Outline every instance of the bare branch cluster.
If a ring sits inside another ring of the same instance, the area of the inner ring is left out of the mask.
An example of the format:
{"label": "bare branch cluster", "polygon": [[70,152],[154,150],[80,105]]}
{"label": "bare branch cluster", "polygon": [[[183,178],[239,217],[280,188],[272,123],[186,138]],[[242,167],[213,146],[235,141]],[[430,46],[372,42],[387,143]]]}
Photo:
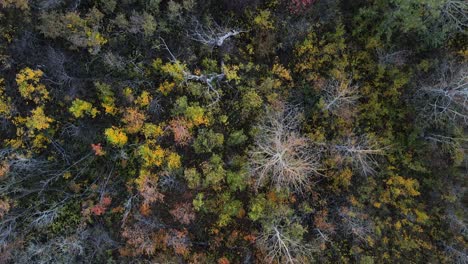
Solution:
{"label": "bare branch cluster", "polygon": [[466,264],[468,261],[468,253],[466,249],[467,248],[459,248],[455,246],[451,245],[444,245],[446,254],[450,257],[453,262],[451,263],[460,264]]}
{"label": "bare branch cluster", "polygon": [[441,67],[441,72],[433,85],[427,85],[422,87],[419,91],[418,95],[423,104],[421,111],[424,117],[429,118],[435,122],[442,122],[448,120],[456,124],[456,123],[460,122],[466,125],[468,124],[468,67],[464,65],[458,67],[451,64],[446,64]]}
{"label": "bare branch cluster", "polygon": [[210,21],[212,25],[208,26],[204,26],[200,24],[201,23],[194,19],[193,26],[193,30],[187,34],[192,40],[196,41],[208,46],[213,47],[221,47],[224,43],[226,41],[231,38],[236,36],[246,31],[238,29],[231,29],[222,27],[214,21]]}
{"label": "bare branch cluster", "polygon": [[16,252],[15,263],[64,263],[93,262],[104,256],[106,250],[110,248],[115,248],[117,244],[110,236],[108,232],[98,225],[98,226],[84,230],[80,229],[74,234],[67,236],[59,236],[46,242],[38,241],[33,241],[23,250]]}
{"label": "bare branch cluster", "polygon": [[268,110],[265,117],[258,126],[258,134],[255,140],[255,147],[250,153],[250,160],[251,174],[256,180],[257,184],[257,188],[268,182],[278,188],[282,188],[286,187],[297,192],[302,192],[305,186],[309,184],[312,176],[319,174],[319,161],[322,149],[312,148],[308,139],[299,134],[300,115],[299,109],[293,107],[285,106],[279,111]]}
{"label": "bare branch cluster", "polygon": [[324,109],[338,115],[340,111],[344,108],[354,105],[359,98],[358,91],[358,87],[352,84],[352,80],[350,79],[344,81],[332,80],[328,81],[324,88]]}
{"label": "bare branch cluster", "polygon": [[177,65],[180,65],[180,69],[183,74],[184,80],[183,82],[193,81],[198,82],[204,84],[208,87],[208,94],[214,93],[215,100],[209,105],[216,104],[220,99],[220,94],[213,85],[216,81],[218,83],[224,79],[226,75],[224,72],[220,73],[201,74],[197,75],[192,73],[184,68],[180,63],[175,56],[171,51],[162,37],[161,39],[163,46],[168,52],[171,58],[171,62]]}
{"label": "bare branch cluster", "polygon": [[67,60],[64,53],[49,46],[46,53],[47,58],[46,62],[47,69],[50,74],[50,76],[54,80],[48,79],[53,83],[61,85],[69,85],[74,78],[70,76],[65,68],[65,63],[66,65]]}
{"label": "bare branch cluster", "polygon": [[384,155],[386,147],[380,147],[377,141],[368,136],[361,136],[357,137],[349,137],[345,139],[342,144],[338,144],[333,147],[332,151],[336,151],[343,157],[345,161],[350,162],[354,169],[358,170],[365,176],[373,175],[376,171],[377,166],[378,168],[378,163],[375,157],[379,155]]}
{"label": "bare branch cluster", "polygon": [[375,238],[375,228],[373,223],[366,214],[361,212],[355,208],[341,208],[338,213],[341,218],[344,231],[349,235],[353,237],[358,241],[362,243],[368,243],[369,240]]}
{"label": "bare branch cluster", "polygon": [[21,252],[19,256],[14,260],[18,263],[31,263],[32,260],[36,263],[75,263],[78,256],[82,256],[84,253],[84,248],[83,241],[80,241],[75,235],[70,237],[59,237],[50,241],[46,243],[30,243],[24,252]]}
{"label": "bare branch cluster", "polygon": [[257,238],[256,242],[258,246],[266,255],[268,263],[302,263],[306,260],[310,261],[314,250],[312,246],[302,241],[302,235],[298,234],[294,234],[293,229],[296,224],[289,225],[281,224],[279,220],[278,220],[263,227],[262,234]]}
{"label": "bare branch cluster", "polygon": [[463,34],[467,34],[468,22],[468,3],[463,0],[449,0],[445,2],[442,10],[442,14],[446,20],[453,24],[456,29]]}
{"label": "bare branch cluster", "polygon": [[407,61],[407,56],[408,58],[410,54],[411,56],[411,52],[407,50],[401,50],[393,52],[387,52],[387,53],[381,50],[378,50],[377,53],[379,61],[379,64],[388,65],[395,65],[400,66],[404,65]]}

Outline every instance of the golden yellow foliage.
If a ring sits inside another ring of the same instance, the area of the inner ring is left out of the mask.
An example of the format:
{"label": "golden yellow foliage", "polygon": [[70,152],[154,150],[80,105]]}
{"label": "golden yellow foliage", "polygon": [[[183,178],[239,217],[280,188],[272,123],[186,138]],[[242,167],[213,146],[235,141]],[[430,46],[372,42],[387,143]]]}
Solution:
{"label": "golden yellow foliage", "polygon": [[144,163],[143,165],[146,167],[154,166],[161,166],[164,160],[165,152],[160,146],[157,146],[153,148],[148,144],[143,144],[145,145],[140,146],[139,151],[140,157],[143,159]]}
{"label": "golden yellow foliage", "polygon": [[167,157],[167,165],[170,170],[176,169],[180,168],[181,164],[181,158],[177,153],[171,152]]}
{"label": "golden yellow foliage", "polygon": [[44,112],[43,106],[41,106],[31,111],[32,116],[28,117],[27,117],[25,121],[26,127],[32,130],[43,130],[49,128],[51,123],[53,122],[53,119],[46,116]]}
{"label": "golden yellow foliage", "polygon": [[237,82],[238,81],[240,81],[240,77],[237,73],[239,70],[239,66],[237,65],[223,65],[222,69],[224,74],[226,75],[226,79],[230,81],[233,80]]}
{"label": "golden yellow foliage", "polygon": [[190,106],[189,108],[188,106],[185,113],[188,119],[196,126],[202,125],[206,125],[209,123],[209,119],[207,118],[205,114],[205,110],[201,107],[197,106]]}
{"label": "golden yellow foliage", "polygon": [[35,135],[32,141],[32,146],[36,149],[41,149],[45,148],[50,141],[45,135],[41,133],[42,134]]}
{"label": "golden yellow foliage", "polygon": [[115,106],[115,101],[114,94],[110,86],[104,83],[95,83],[95,85],[99,93],[99,98],[101,101],[101,106],[105,109],[105,113],[107,114],[114,115],[117,113],[117,109]]}
{"label": "golden yellow foliage", "polygon": [[274,29],[273,23],[271,19],[271,15],[270,11],[266,10],[262,10],[254,19],[254,23],[258,26],[263,29]]}
{"label": "golden yellow foliage", "polygon": [[116,146],[121,147],[125,145],[127,143],[128,139],[127,135],[122,131],[122,129],[114,127],[110,128],[108,128],[105,130],[105,134],[108,141],[112,144]]}
{"label": "golden yellow foliage", "polygon": [[292,81],[292,78],[289,70],[283,67],[285,66],[282,65],[277,63],[273,65],[273,67],[272,71],[274,74],[287,81]]}
{"label": "golden yellow foliage", "polygon": [[82,117],[85,113],[89,115],[94,118],[99,112],[97,109],[92,106],[92,104],[86,101],[80,99],[76,99],[72,102],[72,106],[69,108],[70,114],[71,112],[74,117],[78,118]]}
{"label": "golden yellow foliage", "polygon": [[40,79],[43,75],[43,72],[40,70],[33,70],[28,67],[20,71],[16,76],[16,81],[20,93],[23,98],[34,101],[36,103],[38,103],[49,99],[49,94],[46,88],[43,84],[40,84]]}
{"label": "golden yellow foliage", "polygon": [[163,134],[163,130],[161,127],[161,126],[149,123],[145,123],[143,129],[143,133],[147,139],[154,139],[162,135]]}
{"label": "golden yellow foliage", "polygon": [[136,99],[135,103],[141,107],[147,107],[150,103],[152,99],[151,95],[147,91],[143,91],[140,96]]}
{"label": "golden yellow foliage", "polygon": [[72,174],[68,171],[67,171],[63,174],[63,178],[67,180],[72,177]]}
{"label": "golden yellow foliage", "polygon": [[178,61],[174,62],[170,62],[163,65],[160,68],[162,72],[170,76],[177,82],[182,82],[184,79],[184,77],[187,66]]}
{"label": "golden yellow foliage", "polygon": [[171,82],[165,81],[159,86],[159,91],[164,95],[168,95],[173,89],[175,87],[175,83]]}

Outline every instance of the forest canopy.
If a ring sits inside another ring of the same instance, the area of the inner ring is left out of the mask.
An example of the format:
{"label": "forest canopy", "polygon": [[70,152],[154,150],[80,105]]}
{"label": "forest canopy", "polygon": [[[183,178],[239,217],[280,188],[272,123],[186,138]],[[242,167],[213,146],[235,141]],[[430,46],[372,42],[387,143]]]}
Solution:
{"label": "forest canopy", "polygon": [[468,161],[468,2],[461,0],[0,0],[0,263],[362,263],[468,263],[467,189]]}

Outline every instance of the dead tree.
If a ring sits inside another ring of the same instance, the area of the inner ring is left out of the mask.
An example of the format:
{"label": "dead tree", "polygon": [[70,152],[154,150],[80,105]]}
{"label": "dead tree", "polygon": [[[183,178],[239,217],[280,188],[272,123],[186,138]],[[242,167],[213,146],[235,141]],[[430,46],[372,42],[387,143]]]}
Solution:
{"label": "dead tree", "polygon": [[454,262],[451,263],[460,264],[464,264],[468,263],[468,251],[465,249],[467,248],[459,247],[452,245],[444,245],[444,250],[447,256]]}
{"label": "dead tree", "polygon": [[193,40],[203,44],[212,47],[210,48],[217,47],[221,47],[227,40],[240,34],[247,31],[236,29],[231,29],[223,27],[213,21],[211,22],[212,26],[204,26],[200,24],[197,20],[194,20],[193,25],[194,29],[189,32],[188,33],[189,38]]}
{"label": "dead tree", "polygon": [[49,81],[56,84],[61,85],[69,85],[74,78],[70,76],[67,72],[65,68],[66,60],[65,54],[63,52],[55,50],[55,49],[49,46],[46,53],[46,59],[47,59],[45,63],[47,67],[46,69],[50,74],[51,79],[46,79]]}
{"label": "dead tree", "polygon": [[360,243],[367,243],[375,237],[375,228],[373,222],[369,218],[369,216],[359,211],[355,208],[341,208],[338,213],[341,218],[342,223],[342,227],[346,234],[351,236],[356,239]]}
{"label": "dead tree", "polygon": [[411,53],[411,52],[407,50],[403,50],[392,52],[386,52],[382,50],[379,49],[377,52],[379,63],[379,64],[386,65],[392,65],[401,66],[405,65],[406,62],[409,55],[410,57]]}
{"label": "dead tree", "polygon": [[339,114],[340,110],[341,110],[355,104],[359,97],[358,92],[358,88],[356,85],[352,85],[352,79],[342,81],[332,80],[328,82],[323,89],[324,93],[323,99],[324,101],[324,109],[334,114]]}
{"label": "dead tree", "polygon": [[261,123],[257,126],[258,132],[253,149],[250,153],[250,162],[251,174],[256,180],[256,184],[257,188],[268,182],[277,188],[282,188],[286,187],[293,191],[300,192],[309,184],[313,175],[319,175],[319,171],[321,150],[311,146],[311,142],[299,134],[300,114],[299,109],[293,107],[285,106],[279,111],[268,110]]}
{"label": "dead tree", "polygon": [[423,105],[420,109],[423,118],[428,118],[436,123],[442,123],[447,120],[455,124],[462,123],[460,124],[468,125],[468,68],[466,65],[456,66],[450,63],[446,63],[441,67],[439,75],[433,80],[431,85],[424,85],[418,92],[417,96]]}
{"label": "dead tree", "polygon": [[279,223],[282,222],[278,220],[263,226],[262,234],[258,237],[256,242],[258,246],[266,255],[268,263],[286,263],[291,264],[298,263],[302,263],[306,260],[310,261],[314,249],[302,240],[302,236],[291,230],[298,226],[297,224],[287,225]]}
{"label": "dead tree", "polygon": [[342,144],[338,144],[333,146],[332,151],[337,151],[343,158],[344,162],[349,162],[354,169],[359,170],[362,175],[366,176],[373,175],[376,171],[376,167],[378,167],[378,163],[375,157],[380,155],[384,155],[386,147],[380,147],[376,140],[372,139],[367,136],[362,136],[358,137],[349,137],[344,140]]}
{"label": "dead tree", "polygon": [[468,22],[468,3],[463,0],[449,0],[445,2],[445,3],[442,9],[442,15],[446,21],[454,26],[456,30],[464,34],[467,34]]}
{"label": "dead tree", "polygon": [[221,96],[219,92],[215,88],[213,84],[217,81],[218,83],[224,79],[225,79],[226,73],[215,73],[203,74],[197,75],[192,73],[186,69],[174,55],[169,48],[164,40],[165,39],[161,39],[163,46],[169,53],[171,62],[175,65],[178,65],[180,70],[183,75],[183,84],[189,81],[193,81],[201,83],[206,85],[208,89],[208,94],[214,94],[214,99],[210,106],[215,104],[219,101]]}

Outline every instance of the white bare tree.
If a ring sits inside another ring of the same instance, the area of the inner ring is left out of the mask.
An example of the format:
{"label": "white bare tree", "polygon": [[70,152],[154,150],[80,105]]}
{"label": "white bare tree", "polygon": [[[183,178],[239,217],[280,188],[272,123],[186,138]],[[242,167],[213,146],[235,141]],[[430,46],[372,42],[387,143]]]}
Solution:
{"label": "white bare tree", "polygon": [[352,84],[352,80],[348,79],[343,81],[340,81],[335,79],[330,81],[323,87],[324,94],[323,99],[325,104],[324,109],[334,114],[339,114],[340,110],[344,108],[349,106],[354,105],[359,98],[358,91],[358,87]]}
{"label": "white bare tree", "polygon": [[362,175],[366,176],[373,175],[376,171],[377,166],[378,168],[378,163],[375,157],[380,155],[384,155],[386,147],[381,147],[376,140],[368,136],[364,135],[364,136],[355,137],[351,137],[345,138],[341,144],[334,145],[332,148],[332,152],[336,151],[340,155],[342,156],[345,162],[349,162],[353,168],[360,171]]}
{"label": "white bare tree", "polygon": [[454,26],[456,30],[464,34],[467,34],[468,22],[468,2],[464,0],[447,0],[444,5],[442,9],[442,16],[445,20],[446,23],[449,23]]}
{"label": "white bare tree", "polygon": [[171,62],[179,66],[184,78],[184,82],[193,81],[201,83],[207,85],[209,95],[214,94],[214,98],[212,103],[210,105],[216,104],[220,99],[220,94],[215,88],[213,84],[222,81],[226,76],[224,72],[220,73],[213,73],[196,75],[187,70],[180,62],[171,51],[166,43],[162,37],[161,39],[163,47],[169,52]]}
{"label": "white bare tree", "polygon": [[424,85],[418,92],[417,96],[422,104],[420,110],[424,118],[428,118],[437,123],[443,122],[447,120],[456,124],[460,123],[468,126],[468,69],[467,65],[463,65],[457,66],[452,63],[446,63],[441,66],[440,72],[435,80],[431,81],[432,85]]}
{"label": "white bare tree", "polygon": [[286,263],[290,264],[299,263],[307,263],[304,261],[311,261],[314,248],[302,240],[302,236],[305,231],[302,226],[297,223],[280,224],[281,220],[276,220],[271,223],[263,225],[262,234],[257,238],[256,242],[258,246],[266,255],[268,263]]}
{"label": "white bare tree", "polygon": [[202,26],[198,20],[194,20],[193,25],[193,29],[188,32],[188,36],[193,40],[201,43],[208,46],[212,47],[221,47],[227,40],[240,34],[247,31],[236,29],[231,29],[221,26],[214,21],[211,21],[210,26]]}
{"label": "white bare tree", "polygon": [[338,213],[341,218],[343,231],[345,231],[347,235],[351,235],[354,238],[360,243],[368,243],[369,239],[375,238],[375,227],[373,223],[369,218],[369,216],[359,211],[359,209],[351,207],[352,208],[341,208]]}
{"label": "white bare tree", "polygon": [[286,187],[293,191],[300,192],[310,183],[311,176],[320,174],[319,171],[321,151],[318,147],[313,147],[310,141],[299,133],[300,118],[301,114],[298,108],[288,106],[284,106],[280,111],[268,110],[261,123],[257,126],[258,132],[253,149],[250,153],[250,162],[251,174],[256,180],[257,188],[267,183],[273,184],[276,188],[282,188]]}

